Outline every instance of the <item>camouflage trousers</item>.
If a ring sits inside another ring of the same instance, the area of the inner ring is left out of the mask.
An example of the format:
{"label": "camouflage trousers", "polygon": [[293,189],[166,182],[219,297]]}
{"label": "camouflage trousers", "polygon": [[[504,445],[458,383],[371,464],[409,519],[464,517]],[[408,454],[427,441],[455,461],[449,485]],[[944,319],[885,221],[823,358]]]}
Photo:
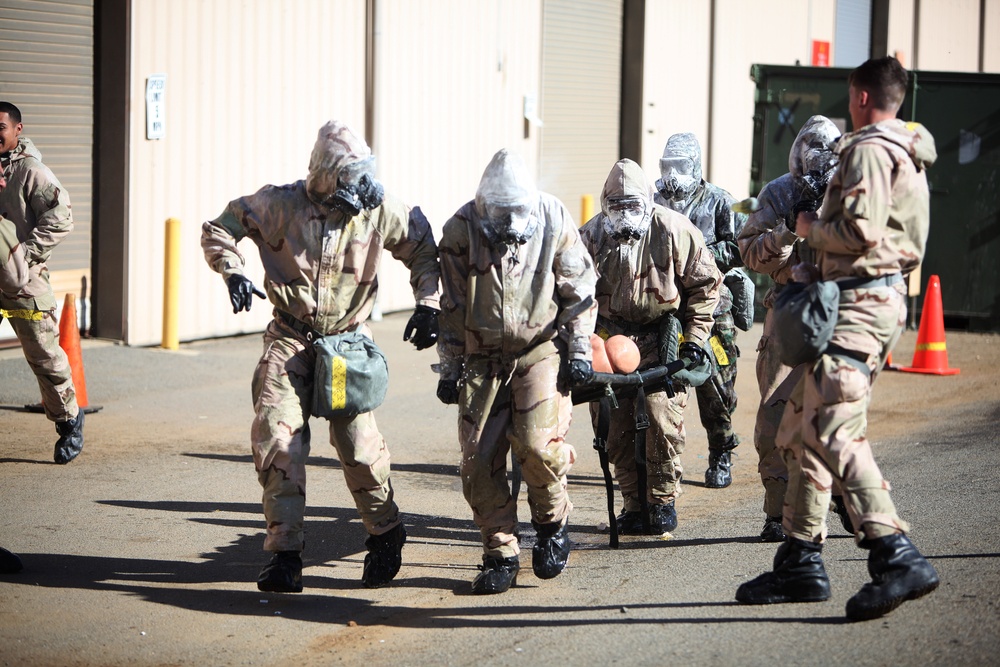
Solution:
{"label": "camouflage trousers", "polygon": [[507,454],[511,450],[520,464],[533,521],[541,524],[564,522],[572,508],[566,486],[566,476],[576,458],[575,449],[564,439],[571,423],[572,401],[559,381],[561,356],[553,343],[543,343],[511,364],[497,358],[475,355],[466,359],[459,405],[458,431],[462,454],[460,470],[465,498],[472,509],[474,521],[479,528],[486,556],[509,558],[519,554],[516,507],[507,478]]}
{"label": "camouflage trousers", "polygon": [[800,380],[806,368],[805,364],[792,368],[782,363],[774,339],[773,311],[769,307],[765,316],[762,335],[757,347],[756,375],[761,398],[756,417],[754,432],[754,445],[759,457],[758,469],[765,492],[763,510],[767,516],[776,517],[781,516],[788,479],[788,471],[780,451],[776,446],[777,433],[785,408],[793,389]]}
{"label": "camouflage trousers", "polygon": [[784,530],[789,536],[811,542],[822,542],[826,536],[826,519],[833,485],[839,483],[853,526],[858,527],[857,540],[865,536],[876,538],[909,528],[898,516],[889,493],[890,487],[881,474],[866,436],[867,416],[873,382],[902,331],[906,314],[905,299],[899,290],[889,287],[842,291],[838,318],[831,344],[866,357],[867,373],[846,357],[826,353],[807,368],[792,392],[779,428],[777,444],[788,468],[789,478],[783,513]]}
{"label": "camouflage trousers", "polygon": [[[279,321],[273,320],[264,333],[264,351],[253,376],[252,393],[255,415],[251,431],[252,452],[260,484],[263,488],[263,511],[267,525],[264,549],[268,551],[301,550],[304,544],[304,514],[306,495],[306,461],[310,451],[310,432],[309,423],[315,356],[312,346],[301,341],[294,332]],[[369,534],[382,534],[398,525],[400,521],[390,481],[390,455],[386,444],[377,427],[373,412],[329,419],[330,441],[339,456],[345,479],[365,528]]]}
{"label": "camouflage trousers", "polygon": [[[647,503],[660,504],[672,501],[682,493],[683,466],[681,460],[686,440],[683,414],[688,402],[688,390],[684,387],[675,385],[676,395],[671,399],[665,391],[646,395],[646,409],[650,424],[646,431]],[[625,511],[639,511],[641,506],[638,490],[638,470],[635,447],[636,431],[634,398],[619,399],[619,409],[612,409],[607,446],[608,456],[622,495]],[[639,368],[644,370],[659,364],[656,335],[632,336],[642,355]],[[597,429],[598,403],[591,403],[590,410],[593,426]]]}
{"label": "camouflage trousers", "polygon": [[[57,321],[52,310],[41,311],[23,308],[23,299],[15,301],[0,297],[0,309],[9,321],[19,341],[28,364],[36,378],[40,391],[43,408],[48,419],[57,422],[75,418],[79,410],[68,357],[58,343],[58,330]],[[54,301],[50,291],[48,300]]]}
{"label": "camouflage trousers", "polygon": [[739,443],[739,439],[733,431],[731,418],[737,406],[737,396],[735,388],[739,352],[736,342],[737,331],[731,314],[727,312],[716,317],[711,334],[719,340],[725,354],[724,360],[717,352],[713,361],[714,373],[709,380],[695,389],[701,422],[707,433],[709,448],[713,450],[724,451],[735,449]]}

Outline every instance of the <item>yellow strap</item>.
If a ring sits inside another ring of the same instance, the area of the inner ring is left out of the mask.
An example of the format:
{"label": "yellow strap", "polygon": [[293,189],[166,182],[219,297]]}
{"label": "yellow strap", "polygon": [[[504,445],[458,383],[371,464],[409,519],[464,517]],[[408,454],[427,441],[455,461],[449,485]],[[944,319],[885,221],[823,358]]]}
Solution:
{"label": "yellow strap", "polygon": [[729,365],[730,361],[722,344],[718,336],[712,336],[710,339],[710,343],[719,365],[724,366]]}
{"label": "yellow strap", "polygon": [[928,351],[941,352],[946,351],[946,342],[933,342],[929,343],[918,344],[916,347],[916,351]]}
{"label": "yellow strap", "polygon": [[20,319],[34,321],[41,321],[45,317],[45,312],[27,309],[8,310],[4,309],[0,309],[0,315],[9,319]]}
{"label": "yellow strap", "polygon": [[331,378],[331,409],[336,410],[343,409],[346,405],[346,375],[347,367],[345,358],[340,356],[332,357]]}

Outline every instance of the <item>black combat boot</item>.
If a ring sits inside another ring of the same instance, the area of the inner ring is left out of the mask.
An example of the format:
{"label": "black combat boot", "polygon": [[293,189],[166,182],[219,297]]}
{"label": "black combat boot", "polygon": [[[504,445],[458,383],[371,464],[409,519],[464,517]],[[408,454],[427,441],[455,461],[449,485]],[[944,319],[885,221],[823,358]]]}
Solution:
{"label": "black combat boot", "polygon": [[773,571],[761,575],[739,587],[736,594],[736,600],[745,604],[769,604],[793,602],[816,602],[830,599],[829,581],[820,556],[823,545],[787,537],[775,555]]}
{"label": "black combat boot", "polygon": [[368,552],[365,558],[362,579],[363,584],[369,588],[377,588],[386,584],[395,577],[401,566],[401,550],[406,540],[405,526],[401,523],[392,529],[381,535],[369,535],[365,542]]}
{"label": "black combat boot", "polygon": [[658,535],[676,530],[677,524],[677,516],[674,501],[671,500],[665,503],[651,505],[649,509],[650,519],[650,527],[649,534]]}
{"label": "black combat boot", "polygon": [[268,564],[261,571],[258,578],[257,585],[259,590],[269,592],[278,592],[297,593],[303,590],[301,578],[302,570],[302,561],[299,551],[281,551],[275,552]]}
{"label": "black combat boot", "polygon": [[19,557],[15,554],[3,548],[0,548],[0,574],[13,574],[19,572],[23,569],[23,565]]}
{"label": "black combat boot", "polygon": [[567,526],[568,521],[561,523],[539,524],[532,520],[537,536],[537,540],[532,551],[532,564],[535,575],[541,579],[552,579],[562,572],[567,563],[571,547],[571,543],[568,535]]}
{"label": "black combat boot", "polygon": [[630,511],[623,509],[616,519],[617,528],[620,535],[641,535],[645,533],[642,526],[642,514],[638,511]]}
{"label": "black combat boot", "polygon": [[782,524],[782,516],[775,517],[767,516],[760,537],[762,542],[780,542],[784,541],[785,537]]}
{"label": "black combat boot", "polygon": [[843,499],[843,495],[833,495],[831,498],[831,509],[837,514],[840,519],[841,524],[845,531],[853,535],[855,534],[853,523],[850,517]]}
{"label": "black combat boot", "polygon": [[904,534],[896,534],[873,540],[867,538],[861,541],[860,546],[869,550],[868,569],[873,581],[865,584],[846,604],[846,617],[853,621],[873,619],[887,614],[905,601],[919,598],[933,591],[939,584],[939,578],[935,569],[921,554]]}
{"label": "black combat boot", "polygon": [[724,488],[729,486],[732,482],[731,465],[731,450],[709,449],[709,466],[705,472],[705,486],[708,488]]}
{"label": "black combat boot", "polygon": [[504,558],[483,555],[483,564],[479,566],[480,572],[472,583],[472,593],[477,595],[502,593],[507,591],[511,586],[516,584],[516,580],[519,569],[519,560],[517,556]]}
{"label": "black combat boot", "polygon": [[64,421],[56,422],[55,425],[59,438],[54,447],[54,461],[59,464],[66,464],[73,460],[81,453],[84,443],[83,435],[84,413],[82,407],[75,418]]}

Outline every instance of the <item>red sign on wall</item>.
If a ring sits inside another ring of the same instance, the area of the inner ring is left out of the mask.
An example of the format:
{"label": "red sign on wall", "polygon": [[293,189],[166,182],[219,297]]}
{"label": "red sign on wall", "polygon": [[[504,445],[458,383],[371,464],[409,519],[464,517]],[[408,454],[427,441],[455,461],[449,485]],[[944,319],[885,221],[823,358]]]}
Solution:
{"label": "red sign on wall", "polygon": [[826,67],[830,66],[830,42],[826,41],[813,40],[812,45],[812,65],[815,66]]}

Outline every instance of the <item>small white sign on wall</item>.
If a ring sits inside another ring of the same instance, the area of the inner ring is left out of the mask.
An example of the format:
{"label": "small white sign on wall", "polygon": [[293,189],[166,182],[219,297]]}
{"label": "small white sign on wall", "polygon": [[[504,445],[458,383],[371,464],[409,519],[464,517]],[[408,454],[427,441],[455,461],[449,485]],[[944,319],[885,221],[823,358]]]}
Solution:
{"label": "small white sign on wall", "polygon": [[155,74],[148,77],[146,83],[146,138],[150,140],[161,139],[165,137],[165,94],[166,74]]}

